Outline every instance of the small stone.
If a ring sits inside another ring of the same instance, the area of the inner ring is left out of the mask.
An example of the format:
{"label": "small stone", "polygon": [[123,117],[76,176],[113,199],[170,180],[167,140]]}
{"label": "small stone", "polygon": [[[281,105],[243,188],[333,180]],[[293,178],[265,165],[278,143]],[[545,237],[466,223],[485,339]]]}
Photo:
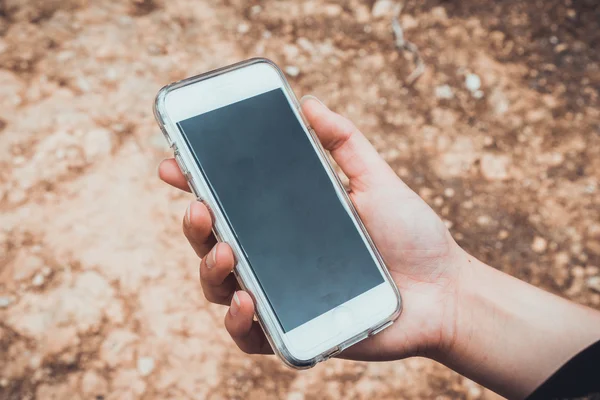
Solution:
{"label": "small stone", "polygon": [[6,308],[11,305],[14,301],[14,299],[10,297],[0,297],[0,308]]}
{"label": "small stone", "polygon": [[151,357],[140,357],[137,361],[137,369],[140,375],[144,377],[149,375],[151,374],[153,370],[155,365],[154,363],[154,359]]}
{"label": "small stone", "polygon": [[477,218],[477,224],[481,226],[486,226],[490,224],[491,222],[491,217],[486,215],[482,215]]}
{"label": "small stone", "polygon": [[452,188],[446,188],[444,191],[444,196],[448,198],[450,198],[454,197],[455,193],[455,190]]}
{"label": "small stone", "polygon": [[582,266],[578,265],[577,265],[572,268],[571,273],[575,278],[581,278],[585,276],[585,270]]}
{"label": "small stone", "polygon": [[466,200],[462,205],[463,208],[466,209],[471,209],[475,206],[474,205],[473,201],[469,200]]}
{"label": "small stone", "polygon": [[288,66],[285,68],[285,72],[290,76],[293,77],[297,77],[299,74],[300,73],[300,69],[296,66]]}
{"label": "small stone", "polygon": [[443,221],[447,228],[447,229],[451,229],[453,225],[453,222],[449,220],[444,219],[444,221]]}
{"label": "small stone", "polygon": [[503,229],[504,230],[500,230],[497,237],[501,240],[504,240],[509,237],[509,233],[508,231]]}
{"label": "small stone", "polygon": [[438,196],[434,198],[433,203],[436,207],[439,207],[443,205],[444,201],[444,199],[440,196]]}
{"label": "small stone", "polygon": [[448,85],[440,85],[435,88],[435,96],[440,99],[449,99],[447,100],[454,98],[454,94],[452,88]]}
{"label": "small stone", "polygon": [[248,23],[242,22],[244,23],[240,23],[237,27],[237,32],[240,34],[245,34],[250,30],[250,26]]}
{"label": "small stone", "polygon": [[467,89],[473,93],[479,90],[481,86],[481,80],[479,76],[471,73],[466,76],[465,83]]}
{"label": "small stone", "polygon": [[7,387],[9,382],[6,378],[2,378],[1,380],[0,378],[0,387]]}
{"label": "small stone", "polygon": [[547,247],[547,240],[539,236],[536,236],[533,241],[531,247],[534,252],[538,253],[542,253],[546,251]]}
{"label": "small stone", "polygon": [[440,21],[444,21],[448,19],[448,17],[445,8],[440,6],[436,6],[438,7],[434,7],[431,11],[431,15],[437,20]]}
{"label": "small stone", "polygon": [[39,273],[37,274],[36,274],[32,280],[32,285],[35,287],[41,287],[45,282],[45,277],[43,274]]}
{"label": "small stone", "polygon": [[480,166],[482,175],[488,180],[492,181],[495,180],[504,180],[509,177],[508,172],[508,167],[510,162],[510,158],[508,156],[492,154],[488,153],[483,155],[481,159]]}
{"label": "small stone", "polygon": [[399,6],[394,3],[396,2],[389,0],[378,0],[374,4],[371,12],[373,17],[377,18],[394,15]]}
{"label": "small stone", "polygon": [[251,16],[255,16],[259,14],[262,10],[262,6],[259,5],[255,5],[250,8],[250,14]]}
{"label": "small stone", "polygon": [[600,293],[600,276],[594,276],[589,278],[588,278],[586,282],[587,287],[599,293]]}

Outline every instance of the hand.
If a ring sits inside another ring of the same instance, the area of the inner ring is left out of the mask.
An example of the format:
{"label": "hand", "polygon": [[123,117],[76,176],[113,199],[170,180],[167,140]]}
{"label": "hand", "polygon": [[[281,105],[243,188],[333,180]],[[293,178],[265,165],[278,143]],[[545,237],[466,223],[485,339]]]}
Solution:
{"label": "hand", "polygon": [[[392,360],[414,355],[432,356],[452,345],[455,332],[455,318],[457,303],[458,276],[465,254],[454,241],[443,223],[431,208],[399,178],[358,129],[347,119],[331,111],[314,97],[305,97],[303,101],[303,112],[322,143],[349,179],[350,197],[373,240],[382,255],[403,297],[403,312],[396,323],[381,333],[345,350],[340,357],[364,360]],[[211,302],[231,306],[225,317],[225,326],[236,344],[246,353],[268,353],[272,351],[258,323],[253,321],[254,305],[250,295],[237,289],[236,282],[231,272],[235,262],[231,248],[225,243],[217,243],[211,232],[212,224],[210,213],[202,203],[194,201],[188,208],[183,221],[183,231],[198,256],[203,258],[200,264],[200,281],[206,297]],[[180,189],[189,191],[186,181],[174,160],[170,159],[162,162],[159,168],[159,176],[166,182]]]}

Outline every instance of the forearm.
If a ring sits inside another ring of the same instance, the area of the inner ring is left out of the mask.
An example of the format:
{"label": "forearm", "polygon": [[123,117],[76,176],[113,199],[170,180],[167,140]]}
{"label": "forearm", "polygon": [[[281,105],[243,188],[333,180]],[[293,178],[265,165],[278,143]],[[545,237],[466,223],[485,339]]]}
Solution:
{"label": "forearm", "polygon": [[465,263],[461,271],[458,290],[459,294],[455,322],[445,350],[439,355],[439,361],[460,373],[509,398],[524,398],[564,363],[587,346],[600,339],[600,312],[576,304],[544,291],[492,268],[465,254]]}

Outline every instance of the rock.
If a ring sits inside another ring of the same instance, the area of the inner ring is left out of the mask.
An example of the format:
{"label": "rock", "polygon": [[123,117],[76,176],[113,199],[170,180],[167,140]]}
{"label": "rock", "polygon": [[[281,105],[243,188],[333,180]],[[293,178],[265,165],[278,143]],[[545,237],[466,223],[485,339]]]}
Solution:
{"label": "rock", "polygon": [[538,236],[536,236],[533,241],[531,247],[534,252],[538,253],[542,253],[546,251],[547,247],[547,240],[542,237]]}
{"label": "rock", "polygon": [[509,237],[509,233],[508,231],[503,229],[504,230],[500,230],[497,237],[501,240],[504,240]]}
{"label": "rock", "polygon": [[444,199],[440,196],[438,196],[434,198],[433,203],[436,207],[439,207],[443,205],[444,201]]}
{"label": "rock", "polygon": [[583,278],[585,275],[585,270],[582,266],[578,265],[577,265],[572,268],[571,273],[572,274],[574,278]]}
{"label": "rock", "polygon": [[591,265],[587,265],[585,269],[586,271],[586,275],[591,276],[598,275],[600,272],[600,268],[596,266]]}
{"label": "rock", "polygon": [[508,172],[508,167],[510,163],[510,158],[507,156],[488,153],[482,156],[480,164],[481,172],[484,178],[490,181],[499,180],[504,180],[509,177]]}
{"label": "rock", "polygon": [[262,10],[262,6],[257,4],[258,5],[253,5],[250,9],[250,14],[251,16],[255,16],[259,14]]}
{"label": "rock", "polygon": [[435,96],[440,99],[449,99],[447,100],[454,98],[454,94],[452,88],[448,85],[440,85],[435,88]]}
{"label": "rock", "polygon": [[35,287],[41,287],[45,282],[45,278],[43,274],[41,273],[37,273],[32,280],[32,285]]}
{"label": "rock", "polygon": [[477,224],[481,226],[486,226],[490,224],[492,220],[490,216],[486,215],[482,215],[477,218]]}
{"label": "rock", "polygon": [[400,7],[396,2],[389,0],[377,0],[373,6],[371,13],[374,18],[388,17],[392,17],[399,11]]}
{"label": "rock", "polygon": [[471,73],[466,76],[465,81],[465,85],[468,90],[473,93],[479,90],[481,86],[481,81],[480,77],[476,74]]}
{"label": "rock", "polygon": [[6,308],[10,306],[14,301],[14,298],[10,297],[0,297],[0,308]]}
{"label": "rock", "polygon": [[145,377],[151,374],[154,369],[154,359],[151,357],[140,357],[137,361],[137,369],[139,373],[142,377]]}
{"label": "rock", "polygon": [[250,26],[248,23],[242,22],[244,23],[240,23],[237,27],[237,32],[240,34],[245,34],[250,31]]}
{"label": "rock", "polygon": [[300,71],[300,69],[296,66],[287,66],[285,69],[286,74],[287,74],[292,77],[295,77],[299,75]]}
{"label": "rock", "polygon": [[444,191],[444,196],[448,198],[450,198],[454,197],[455,193],[455,190],[452,188],[446,188]]}
{"label": "rock", "polygon": [[446,21],[448,18],[445,8],[440,6],[436,6],[438,7],[434,7],[431,11],[431,14],[434,19],[438,21]]}
{"label": "rock", "polygon": [[600,293],[600,276],[592,276],[594,277],[589,277],[586,281],[586,283],[587,287],[596,292]]}

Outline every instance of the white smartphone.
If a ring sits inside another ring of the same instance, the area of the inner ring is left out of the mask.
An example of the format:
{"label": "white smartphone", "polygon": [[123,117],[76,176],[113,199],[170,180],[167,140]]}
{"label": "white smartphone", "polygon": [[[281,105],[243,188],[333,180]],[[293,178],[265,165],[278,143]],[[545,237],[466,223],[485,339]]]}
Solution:
{"label": "white smartphone", "polygon": [[236,259],[235,274],[241,287],[255,299],[257,318],[274,350],[286,364],[295,368],[309,368],[391,325],[401,312],[400,294],[311,127],[307,124],[298,102],[280,69],[267,59],[253,59],[171,84],[160,90],[155,103],[155,115],[193,192],[212,211],[215,236],[232,247]]}

